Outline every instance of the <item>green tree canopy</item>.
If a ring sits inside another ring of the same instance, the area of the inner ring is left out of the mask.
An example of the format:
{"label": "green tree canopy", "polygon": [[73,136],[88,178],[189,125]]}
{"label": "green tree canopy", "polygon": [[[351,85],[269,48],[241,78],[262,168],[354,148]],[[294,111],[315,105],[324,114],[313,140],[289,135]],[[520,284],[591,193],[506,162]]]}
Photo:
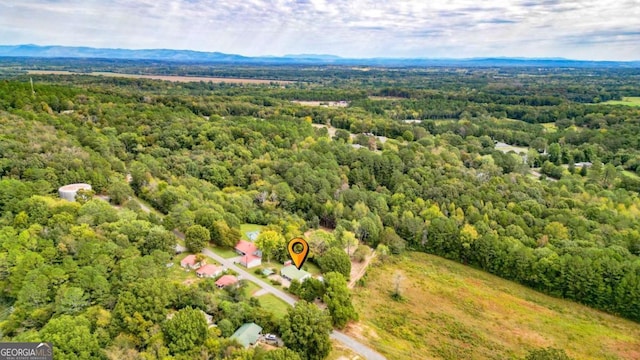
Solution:
{"label": "green tree canopy", "polygon": [[333,325],[339,328],[344,328],[349,321],[356,320],[358,319],[358,315],[351,301],[351,296],[347,287],[346,281],[342,274],[335,272],[331,272],[324,275],[325,292],[324,299],[332,319]]}
{"label": "green tree canopy", "polygon": [[202,345],[207,337],[207,323],[205,318],[201,311],[188,307],[178,311],[171,319],[166,321],[163,327],[163,331],[168,347],[173,354],[176,354],[189,351]]}
{"label": "green tree canopy", "polygon": [[196,253],[201,251],[207,244],[210,240],[210,234],[208,229],[200,225],[191,225],[187,230],[185,234],[185,244],[189,251]]}
{"label": "green tree canopy", "polygon": [[350,277],[351,267],[351,263],[349,257],[344,250],[340,249],[341,248],[332,247],[324,254],[317,261],[323,273],[331,272],[335,271],[340,273],[346,278]]}
{"label": "green tree canopy", "polygon": [[331,350],[331,341],[329,335],[332,330],[331,319],[329,315],[319,309],[316,305],[303,301],[299,301],[294,307],[290,309],[281,324],[281,330],[282,338],[286,346],[299,354],[302,359],[309,360],[321,360],[327,357]]}

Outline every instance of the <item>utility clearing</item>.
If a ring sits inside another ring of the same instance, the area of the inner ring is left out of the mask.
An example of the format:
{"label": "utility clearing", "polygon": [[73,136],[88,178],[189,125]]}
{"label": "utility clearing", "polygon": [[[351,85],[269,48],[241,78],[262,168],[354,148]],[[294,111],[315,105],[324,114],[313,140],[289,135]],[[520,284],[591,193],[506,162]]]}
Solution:
{"label": "utility clearing", "polygon": [[[523,359],[531,349],[550,347],[563,348],[574,359],[640,359],[640,324],[610,315],[572,302],[550,297],[525,287],[464,265],[427,254],[412,252],[401,258],[391,258],[384,263],[370,266],[365,277],[365,285],[356,287],[353,294],[354,304],[360,315],[360,321],[349,326],[347,333],[363,341],[390,359]],[[397,283],[402,298],[398,301],[391,298]]]}

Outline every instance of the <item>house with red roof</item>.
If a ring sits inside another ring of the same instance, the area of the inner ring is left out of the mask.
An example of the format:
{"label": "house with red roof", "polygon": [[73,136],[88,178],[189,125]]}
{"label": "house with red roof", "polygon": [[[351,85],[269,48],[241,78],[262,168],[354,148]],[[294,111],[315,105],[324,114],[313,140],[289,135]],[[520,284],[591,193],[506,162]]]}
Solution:
{"label": "house with red roof", "polygon": [[196,255],[191,254],[182,259],[180,263],[183,268],[188,269],[196,269],[200,268],[203,264],[203,262],[199,261],[198,260],[196,256]]}
{"label": "house with red roof", "polygon": [[198,269],[196,272],[197,276],[203,278],[213,278],[219,275],[223,272],[224,268],[220,267],[210,264],[206,264]]}
{"label": "house with red roof", "polygon": [[237,283],[238,281],[237,277],[232,275],[224,275],[218,279],[215,283],[218,288],[223,288]]}
{"label": "house with red roof", "polygon": [[240,264],[248,268],[256,267],[261,265],[261,252],[254,243],[244,240],[240,240],[235,247],[235,251],[241,256],[239,260]]}
{"label": "house with red roof", "polygon": [[245,255],[240,257],[240,264],[247,268],[251,268],[256,267],[261,265],[261,257],[254,255]]}

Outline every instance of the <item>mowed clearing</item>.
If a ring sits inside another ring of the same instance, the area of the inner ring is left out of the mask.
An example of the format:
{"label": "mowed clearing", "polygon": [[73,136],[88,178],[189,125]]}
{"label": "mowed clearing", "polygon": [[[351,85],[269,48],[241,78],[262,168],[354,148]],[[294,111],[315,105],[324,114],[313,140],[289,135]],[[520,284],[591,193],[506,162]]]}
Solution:
{"label": "mowed clearing", "polygon": [[[606,314],[578,304],[551,297],[475,269],[437,257],[412,251],[402,258],[394,258],[384,264],[370,267],[367,273],[365,287],[355,287],[353,297],[356,308],[360,315],[360,322],[350,325],[347,333],[363,341],[391,359],[501,359],[524,358],[530,349],[552,346],[562,348],[575,359],[640,359],[640,324]],[[390,297],[398,275],[403,301],[395,301]]]}
{"label": "mowed clearing", "polygon": [[633,106],[640,107],[640,97],[623,97],[622,100],[612,100],[601,103],[599,104],[614,105],[620,105]]}
{"label": "mowed clearing", "polygon": [[185,76],[165,75],[149,75],[101,72],[79,73],[67,71],[39,70],[29,70],[27,74],[34,75],[79,75],[102,76],[109,77],[132,78],[146,79],[161,80],[175,82],[201,82],[224,83],[247,84],[264,84],[277,83],[282,84],[289,83],[293,83],[293,81],[274,80],[264,79],[232,78],[210,77]]}

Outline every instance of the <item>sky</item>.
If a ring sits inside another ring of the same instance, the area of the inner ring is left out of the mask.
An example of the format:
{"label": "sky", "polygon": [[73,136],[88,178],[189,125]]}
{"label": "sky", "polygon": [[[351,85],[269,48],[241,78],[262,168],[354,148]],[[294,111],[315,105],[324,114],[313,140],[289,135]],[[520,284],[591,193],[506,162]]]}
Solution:
{"label": "sky", "polygon": [[392,58],[455,58],[508,56],[513,57],[559,57],[590,60],[640,60],[640,0],[515,0],[511,1],[427,0],[122,0],[0,0],[0,45],[27,44],[81,46],[136,49],[167,48],[230,53],[248,56],[298,54],[329,54],[353,58],[385,57]]}

